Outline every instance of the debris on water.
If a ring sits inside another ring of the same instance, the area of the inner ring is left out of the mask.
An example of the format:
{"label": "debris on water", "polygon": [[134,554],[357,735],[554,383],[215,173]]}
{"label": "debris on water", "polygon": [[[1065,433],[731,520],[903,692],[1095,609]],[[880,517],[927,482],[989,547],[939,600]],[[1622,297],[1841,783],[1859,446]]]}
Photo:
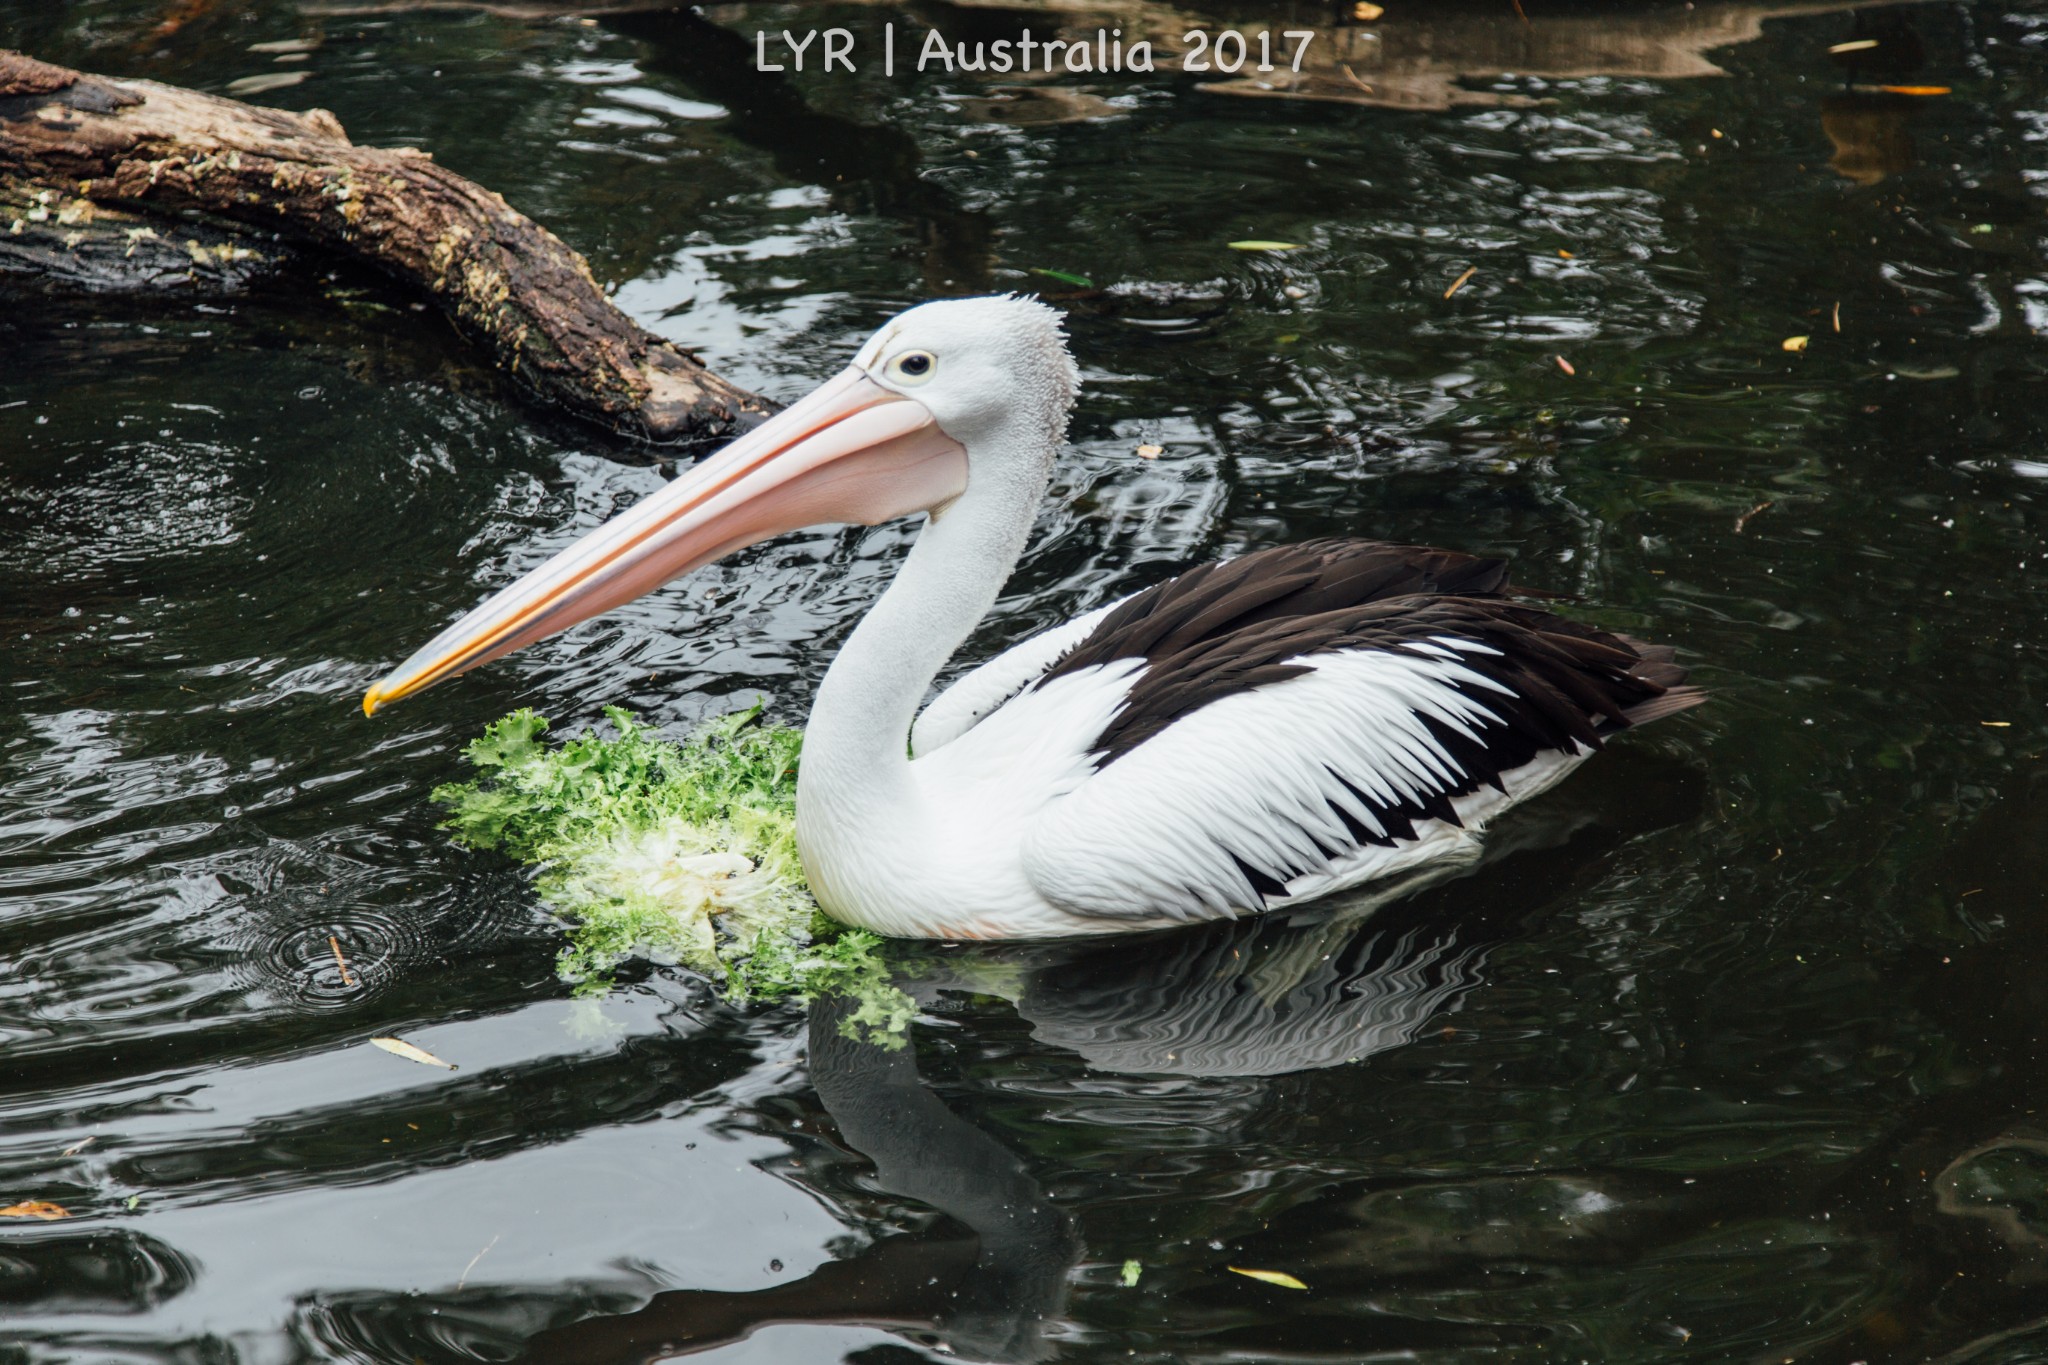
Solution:
{"label": "debris on water", "polygon": [[1841,320],[1840,316],[1841,304],[1838,299],[1833,305],[1832,316],[1832,327],[1834,332],[1839,334],[1841,330]]}
{"label": "debris on water", "polygon": [[1558,368],[1567,376],[1576,376],[1576,371],[1573,365],[1560,354],[1553,357]]}
{"label": "debris on water", "polygon": [[1225,1266],[1230,1272],[1265,1283],[1294,1290],[1305,1290],[1309,1287],[1297,1278],[1284,1272],[1229,1266]]}
{"label": "debris on water", "polygon": [[1807,349],[1810,339],[1808,335],[1796,335],[1784,339],[1781,343],[1781,349],[1789,353],[1802,353]]}
{"label": "debris on water", "polygon": [[1148,443],[1137,446],[1135,452],[1138,457],[1146,460],[1157,459],[1163,452],[1163,446]]}
{"label": "debris on water", "polygon": [[466,1283],[468,1275],[473,1271],[476,1266],[495,1246],[502,1237],[501,1233],[493,1236],[489,1242],[470,1259],[458,1279],[456,1286],[457,1291],[461,1290]]}
{"label": "debris on water", "polygon": [[1141,1263],[1135,1259],[1127,1259],[1122,1266],[1120,1276],[1120,1284],[1126,1288],[1137,1287],[1142,1271]]}
{"label": "debris on water", "polygon": [[1456,278],[1444,292],[1443,296],[1447,301],[1466,284],[1479,271],[1476,265],[1468,268]]}
{"label": "debris on water", "polygon": [[1277,240],[1261,239],[1244,239],[1227,242],[1228,247],[1235,250],[1251,252],[1281,252],[1301,249],[1302,244]]}
{"label": "debris on water", "polygon": [[264,93],[297,85],[310,77],[311,72],[302,70],[291,72],[275,72],[245,77],[229,82],[224,88],[226,94],[238,97]]}
{"label": "debris on water", "polygon": [[53,1221],[67,1218],[71,1215],[64,1207],[52,1202],[40,1200],[29,1200],[0,1209],[0,1217],[11,1218],[31,1218],[46,1221]]}
{"label": "debris on water", "polygon": [[353,988],[355,984],[337,937],[331,934],[328,941],[339,970],[344,987]]}
{"label": "debris on water", "polygon": [[88,1136],[62,1150],[61,1156],[72,1157],[81,1153],[96,1141],[96,1136]]}
{"label": "debris on water", "polygon": [[1073,273],[1047,268],[1031,267],[1029,273],[1084,289],[1094,289],[1094,282],[1089,278]]}
{"label": "debris on water", "polygon": [[1370,3],[1366,0],[1357,0],[1352,7],[1352,19],[1356,22],[1375,22],[1385,14],[1384,6],[1374,3]]}
{"label": "debris on water", "polygon": [[370,1039],[372,1045],[394,1055],[422,1064],[454,1071],[460,1068],[412,1044],[394,1037],[374,1037]]}
{"label": "debris on water", "polygon": [[1738,535],[1742,534],[1751,519],[1770,509],[1774,504],[1774,500],[1767,499],[1757,503],[1738,516],[1734,525],[1734,533]]}
{"label": "debris on water", "polygon": [[916,1009],[908,996],[893,984],[876,935],[840,925],[821,912],[807,890],[795,842],[795,790],[801,731],[761,724],[759,706],[709,722],[681,742],[665,739],[620,708],[605,708],[614,732],[609,738],[590,730],[556,747],[543,743],[546,718],[522,709],[491,725],[465,752],[479,777],[434,791],[458,843],[499,851],[536,868],[538,896],[565,923],[569,942],[557,958],[557,972],[583,995],[603,994],[617,965],[634,956],[679,963],[719,982],[734,1001],[770,1001],[838,993],[860,1002],[844,1027],[849,1034],[896,1046]]}

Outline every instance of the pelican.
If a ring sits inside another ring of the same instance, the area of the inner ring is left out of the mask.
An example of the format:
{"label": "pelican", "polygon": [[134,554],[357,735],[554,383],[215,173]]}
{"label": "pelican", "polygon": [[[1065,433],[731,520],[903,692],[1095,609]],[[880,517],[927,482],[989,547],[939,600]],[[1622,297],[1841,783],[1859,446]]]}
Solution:
{"label": "pelican", "polygon": [[813,525],[927,518],[899,572],[829,666],[811,709],[798,778],[796,836],[812,894],[834,918],[888,935],[953,939],[1043,938],[1151,929],[1264,911],[1473,856],[1479,830],[1498,813],[1551,787],[1615,733],[1698,703],[1670,651],[1565,619],[1520,598],[1501,562],[1433,548],[1328,538],[1203,565],[1033,637],[971,670],[918,713],[935,677],[989,608],[1022,554],[1080,387],[1056,311],[1032,299],[1006,296],[927,302],[886,323],[837,377],[561,552],[448,627],[365,693],[365,714],[652,591],[677,576],[773,536]]}

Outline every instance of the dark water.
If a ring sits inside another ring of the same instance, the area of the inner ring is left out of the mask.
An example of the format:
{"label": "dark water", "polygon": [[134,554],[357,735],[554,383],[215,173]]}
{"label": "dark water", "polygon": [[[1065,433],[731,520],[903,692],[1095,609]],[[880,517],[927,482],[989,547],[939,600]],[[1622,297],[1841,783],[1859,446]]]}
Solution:
{"label": "dark water", "polygon": [[[729,1009],[683,972],[641,968],[601,1007],[572,1003],[550,967],[559,938],[513,869],[450,848],[425,797],[470,734],[518,704],[578,724],[623,701],[676,726],[759,697],[792,722],[913,532],[820,530],[768,546],[369,723],[359,690],[450,616],[663,479],[649,453],[532,409],[397,289],[306,261],[237,295],[0,296],[0,1199],[56,1201],[69,1220],[0,1223],[0,1362],[621,1360],[697,1348],[722,1361],[2035,1361],[2048,1359],[2048,668],[2042,627],[2048,444],[2048,3],[1934,4],[1770,19],[1764,6],[1521,6],[1390,6],[1382,40],[1436,53],[1436,110],[1234,97],[1172,72],[1004,86],[998,77],[752,75],[745,33],[843,23],[872,41],[883,19],[972,39],[1051,19],[998,8],[784,6],[557,19],[262,0],[0,0],[0,41],[91,68],[221,90],[252,75],[307,73],[254,100],[334,110],[358,142],[422,145],[558,230],[637,317],[782,399],[825,376],[880,318],[930,294],[1095,282],[1068,302],[1089,392],[1028,558],[973,653],[1207,557],[1320,533],[1361,532],[1513,555],[1522,581],[1580,596],[1587,618],[1681,645],[1715,702],[1626,742],[1502,829],[1488,864],[1375,916],[1248,924],[1119,946],[924,954],[914,1050],[892,1054],[839,1041],[829,1011]],[[1827,47],[1876,33],[1891,54],[1863,82],[1951,87],[1947,96],[1848,95]],[[367,1046],[391,1033],[461,1065],[442,1073]],[[1122,8],[1106,20],[1164,33],[1182,17]],[[1305,1293],[1229,1274],[1227,1265],[1289,1272]],[[1282,256],[1227,250],[1247,236],[1303,243]],[[251,44],[315,39],[295,62]]]}

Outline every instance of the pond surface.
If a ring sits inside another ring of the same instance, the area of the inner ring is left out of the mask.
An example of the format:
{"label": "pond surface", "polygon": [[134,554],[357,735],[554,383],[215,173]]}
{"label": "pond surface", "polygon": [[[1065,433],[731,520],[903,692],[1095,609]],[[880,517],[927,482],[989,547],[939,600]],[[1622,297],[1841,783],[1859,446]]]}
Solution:
{"label": "pond surface", "polygon": [[[684,971],[638,965],[603,1002],[575,1001],[552,969],[561,938],[514,867],[452,848],[427,797],[482,725],[525,704],[574,729],[621,702],[675,730],[756,699],[790,723],[915,534],[909,525],[789,536],[382,716],[362,718],[360,690],[451,617],[665,478],[657,454],[534,409],[398,289],[306,260],[235,293],[86,298],[9,285],[0,314],[0,1202],[52,1200],[69,1219],[0,1222],[0,1362],[625,1361],[692,1349],[722,1362],[2048,1361],[2048,344],[2048,3],[1568,8],[1561,1],[1393,7],[1370,39],[1317,11],[1322,101],[1215,90],[1178,71],[1021,82],[991,75],[751,72],[753,28],[941,29],[957,40],[1094,20],[1092,12],[812,4],[546,18],[546,6],[0,0],[0,40],[53,60],[336,113],[358,142],[423,146],[561,233],[636,317],[780,400],[825,377],[890,312],[936,293],[1043,288],[1065,305],[1088,390],[1031,550],[967,660],[1201,559],[1319,534],[1360,533],[1500,554],[1587,619],[1679,645],[1713,703],[1623,742],[1503,827],[1480,868],[1368,918],[1338,913],[1061,950],[902,949],[924,1012],[903,1052],[846,1043],[830,1007],[735,1010]],[[1949,94],[1852,93],[1829,47],[1876,37],[1854,79]],[[1175,31],[1191,13],[1106,8],[1130,33]],[[367,1044],[397,1034],[461,1067],[420,1067]],[[1213,11],[1214,27],[1290,17]]]}

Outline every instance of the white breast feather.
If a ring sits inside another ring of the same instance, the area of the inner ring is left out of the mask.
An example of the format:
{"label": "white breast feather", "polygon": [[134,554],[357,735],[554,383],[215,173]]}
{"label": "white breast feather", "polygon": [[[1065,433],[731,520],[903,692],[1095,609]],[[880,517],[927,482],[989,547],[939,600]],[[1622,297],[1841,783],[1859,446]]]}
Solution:
{"label": "white breast feather", "polygon": [[[1053,910],[1025,876],[1020,842],[1042,811],[1090,779],[1095,767],[1088,749],[1127,696],[1129,678],[1142,664],[1130,659],[1065,675],[1021,693],[950,742],[913,760],[909,769],[919,802],[914,841],[885,836],[828,849],[838,866],[860,869],[838,889],[839,911],[882,933],[948,937],[1048,937],[1074,931],[1071,919]],[[825,827],[812,835],[813,845],[825,849],[843,832]]]}

